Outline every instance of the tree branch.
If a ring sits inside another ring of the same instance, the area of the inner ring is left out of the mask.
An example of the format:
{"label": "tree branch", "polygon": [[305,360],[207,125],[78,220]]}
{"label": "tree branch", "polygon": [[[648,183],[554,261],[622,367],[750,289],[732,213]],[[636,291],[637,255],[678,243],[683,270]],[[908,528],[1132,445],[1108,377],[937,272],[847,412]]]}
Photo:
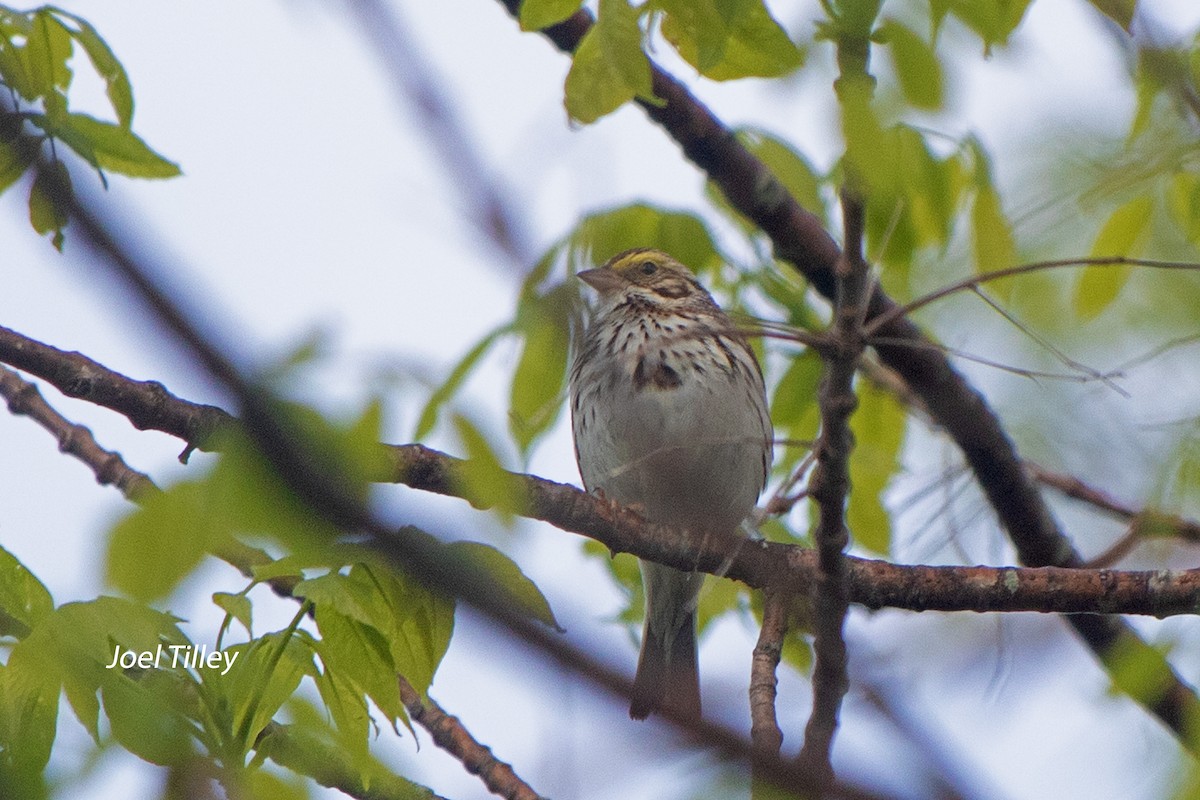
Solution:
{"label": "tree branch", "polygon": [[[1024,565],[1078,567],[1083,560],[1061,531],[992,409],[940,352],[879,343],[874,348],[881,361],[901,376],[921,399],[932,417],[956,441]],[[727,128],[679,82],[652,63],[652,86],[660,105],[639,101],[646,114],[678,142],[687,157],[718,185],[732,206],[759,226],[773,242],[776,257],[793,265],[822,295],[833,300],[835,290],[834,272],[841,253],[819,218],[801,207],[764,164],[757,160]],[[1200,704],[1193,689],[1172,673],[1172,687],[1159,702],[1146,706],[1186,744],[1189,740],[1187,717]],[[1067,620],[1103,662],[1117,642],[1141,641],[1121,619],[1071,617]],[[560,49],[570,54],[593,23],[590,12],[582,11],[541,32]],[[894,341],[928,342],[923,333],[907,318],[895,316],[876,333]],[[876,286],[869,299],[867,320],[890,314],[897,304]],[[521,0],[499,0],[515,17]]]}
{"label": "tree branch", "polygon": [[782,744],[783,734],[778,724],[776,710],[777,682],[776,671],[781,659],[783,643],[788,627],[788,614],[792,596],[781,592],[765,593],[763,617],[758,641],[753,651],[749,689],[749,699],[751,715],[751,739],[755,750],[763,754],[778,755]]}
{"label": "tree branch", "polygon": [[867,288],[868,269],[862,255],[864,212],[861,201],[850,191],[842,192],[846,246],[838,266],[836,299],[831,330],[831,345],[823,353],[825,371],[818,394],[822,430],[816,448],[816,464],[810,478],[808,494],[817,505],[818,517],[813,533],[818,559],[818,579],[812,584],[813,598],[814,666],[812,679],[813,705],[806,728],[804,745],[797,760],[815,776],[819,796],[834,779],[830,756],[842,699],[848,689],[847,656],[843,627],[848,608],[845,549],[850,539],[844,516],[850,488],[848,465],[854,441],[848,423],[858,403],[853,386],[858,361],[864,349],[861,325]]}
{"label": "tree branch", "polygon": [[[850,601],[872,609],[893,608],[921,611],[1014,612],[1128,614],[1160,617],[1200,613],[1200,570],[1123,571],[1069,568],[973,567],[905,565],[847,556],[847,585]],[[626,552],[677,567],[719,573],[757,589],[776,584],[803,593],[816,577],[816,552],[799,546],[770,542],[744,542],[727,566],[728,552],[714,543],[702,543],[697,563],[696,544],[672,529],[648,524],[635,512],[607,502],[570,485],[520,473],[508,473],[521,499],[522,514],[599,542],[614,552]],[[466,499],[463,460],[418,444],[384,445],[391,466],[377,480],[400,483],[418,490]],[[234,417],[213,406],[200,406],[172,396],[168,404],[180,406],[159,415],[166,424],[149,427],[183,439],[189,426],[181,423],[196,413],[213,415],[223,425],[237,424]],[[123,376],[87,358],[88,369],[111,384],[113,404],[104,406],[116,411],[138,401],[143,383]],[[70,383],[66,370],[51,368],[44,370]],[[73,359],[78,355],[44,346],[46,350]],[[0,328],[0,348],[2,352],[6,329]],[[134,416],[145,416],[147,409],[133,409]]]}

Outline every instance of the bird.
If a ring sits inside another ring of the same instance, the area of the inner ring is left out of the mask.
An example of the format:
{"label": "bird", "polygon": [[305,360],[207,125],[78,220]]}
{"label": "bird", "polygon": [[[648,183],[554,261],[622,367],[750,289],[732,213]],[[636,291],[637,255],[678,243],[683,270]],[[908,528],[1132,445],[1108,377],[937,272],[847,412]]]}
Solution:
{"label": "bird", "polygon": [[[569,398],[576,459],[585,489],[638,511],[647,521],[683,529],[697,537],[735,535],[766,485],[772,456],[772,432],[762,370],[746,338],[687,267],[659,249],[634,248],[615,255],[603,265],[576,274],[599,295],[580,334],[575,339],[569,374]],[[655,712],[670,711],[686,719],[698,719],[701,713],[696,634],[696,608],[705,575],[641,560],[646,609],[641,647],[631,697],[630,717],[642,719]]]}

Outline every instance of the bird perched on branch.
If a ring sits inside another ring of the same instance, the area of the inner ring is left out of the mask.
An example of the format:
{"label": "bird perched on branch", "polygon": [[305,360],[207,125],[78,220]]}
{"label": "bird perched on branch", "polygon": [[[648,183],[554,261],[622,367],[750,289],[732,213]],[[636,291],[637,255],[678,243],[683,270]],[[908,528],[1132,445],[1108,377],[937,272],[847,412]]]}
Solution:
{"label": "bird perched on branch", "polygon": [[[766,480],[771,457],[771,427],[761,370],[745,337],[686,267],[661,251],[642,248],[620,253],[601,267],[577,275],[599,293],[599,300],[575,348],[570,373],[570,398],[576,458],[585,487],[623,505],[633,506],[649,521],[687,530],[694,537],[731,536],[754,506]],[[701,714],[696,643],[696,603],[705,575],[641,561],[646,600],[645,623],[630,712],[637,720],[664,708],[693,719]]]}

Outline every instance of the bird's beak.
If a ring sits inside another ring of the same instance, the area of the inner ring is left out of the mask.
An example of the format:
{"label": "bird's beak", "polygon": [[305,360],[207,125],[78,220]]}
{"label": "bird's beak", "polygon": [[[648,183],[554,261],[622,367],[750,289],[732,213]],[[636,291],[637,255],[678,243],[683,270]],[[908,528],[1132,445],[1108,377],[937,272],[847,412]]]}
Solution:
{"label": "bird's beak", "polygon": [[602,294],[607,294],[624,286],[625,280],[617,271],[603,267],[577,272],[577,277]]}

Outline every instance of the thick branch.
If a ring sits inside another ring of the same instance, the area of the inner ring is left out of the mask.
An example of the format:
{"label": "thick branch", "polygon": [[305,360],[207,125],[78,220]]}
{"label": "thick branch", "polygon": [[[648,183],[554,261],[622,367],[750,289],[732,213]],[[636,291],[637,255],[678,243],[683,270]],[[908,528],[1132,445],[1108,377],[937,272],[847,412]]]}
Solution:
{"label": "thick branch", "polygon": [[[1149,615],[1159,617],[1200,613],[1200,570],[1123,571],[1062,568],[972,567],[902,565],[847,556],[847,586],[851,601],[873,609],[890,607],[915,611],[1039,612]],[[649,525],[634,512],[606,502],[575,487],[524,474],[509,473],[526,516],[593,539],[615,552],[626,552],[686,569],[696,568],[696,542],[669,528]],[[730,565],[725,563],[726,550],[713,543],[701,543],[699,569],[725,575],[756,588],[764,588],[773,580],[802,593],[815,578],[816,554],[812,550],[778,543],[744,542]],[[417,444],[385,446],[392,466],[377,479],[401,483],[422,491],[464,498],[463,460]],[[151,400],[140,393],[141,382],[122,376],[88,359],[89,369],[113,384],[114,410]],[[170,395],[169,405],[179,405],[160,415],[161,420],[179,422],[200,411],[233,425],[235,418],[212,406],[199,406]],[[163,424],[150,427],[183,438],[188,426]],[[88,465],[107,475],[108,453]],[[51,365],[42,365],[69,383],[70,377]],[[14,398],[23,391],[24,381],[12,385]],[[47,347],[48,351],[73,359],[77,355]],[[141,416],[148,410],[134,407],[132,413]],[[6,331],[0,327],[0,348]]]}

